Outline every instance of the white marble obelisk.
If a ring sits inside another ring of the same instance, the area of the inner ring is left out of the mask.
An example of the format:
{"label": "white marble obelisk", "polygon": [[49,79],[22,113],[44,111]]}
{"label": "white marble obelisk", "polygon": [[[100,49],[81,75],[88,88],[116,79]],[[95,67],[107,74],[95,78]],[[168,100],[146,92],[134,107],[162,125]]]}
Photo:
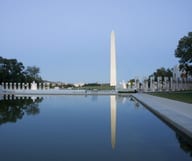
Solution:
{"label": "white marble obelisk", "polygon": [[110,86],[116,86],[116,54],[115,39],[115,34],[113,30],[111,33],[111,42],[110,46],[111,44],[110,55]]}

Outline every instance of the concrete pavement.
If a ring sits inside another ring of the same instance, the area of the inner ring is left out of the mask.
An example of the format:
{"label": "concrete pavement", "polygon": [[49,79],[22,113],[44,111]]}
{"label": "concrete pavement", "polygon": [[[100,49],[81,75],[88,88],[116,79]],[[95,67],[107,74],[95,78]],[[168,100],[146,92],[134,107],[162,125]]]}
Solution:
{"label": "concrete pavement", "polygon": [[185,103],[177,101],[159,97],[150,95],[148,94],[139,93],[131,95],[134,97],[140,102],[146,106],[147,106],[147,108],[158,116],[162,119],[167,122],[175,128],[180,131],[184,133],[191,138],[192,138],[192,104]]}

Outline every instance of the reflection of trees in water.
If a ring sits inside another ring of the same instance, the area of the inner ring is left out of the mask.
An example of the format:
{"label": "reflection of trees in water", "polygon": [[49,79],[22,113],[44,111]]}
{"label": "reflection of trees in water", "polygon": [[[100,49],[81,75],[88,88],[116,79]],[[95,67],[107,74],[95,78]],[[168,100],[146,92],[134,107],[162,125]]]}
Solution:
{"label": "reflection of trees in water", "polygon": [[191,138],[189,138],[185,136],[181,135],[183,134],[177,133],[176,132],[176,137],[178,140],[180,144],[180,148],[184,150],[185,152],[190,154],[191,158],[192,156],[192,142]]}
{"label": "reflection of trees in water", "polygon": [[3,100],[0,100],[0,125],[4,123],[11,122],[15,122],[19,119],[22,119],[25,113],[28,115],[35,115],[40,113],[40,110],[38,106],[39,104],[43,99],[44,98],[39,98],[35,99],[35,100],[30,97],[14,97],[10,96],[6,98],[5,99],[5,96]]}
{"label": "reflection of trees in water", "polygon": [[35,115],[40,113],[40,109],[38,107],[38,103],[33,103],[35,104],[30,104],[25,111],[26,111],[27,115]]}

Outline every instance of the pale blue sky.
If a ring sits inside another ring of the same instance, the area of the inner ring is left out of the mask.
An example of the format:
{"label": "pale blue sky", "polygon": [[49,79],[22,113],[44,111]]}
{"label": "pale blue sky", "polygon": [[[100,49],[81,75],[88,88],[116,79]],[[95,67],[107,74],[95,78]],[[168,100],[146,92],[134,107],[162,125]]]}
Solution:
{"label": "pale blue sky", "polygon": [[158,68],[162,67],[170,68],[179,62],[174,56],[174,51],[180,38],[192,31],[192,0],[93,0],[0,0],[0,56],[8,58],[15,58],[24,63],[25,67],[35,65],[41,68],[41,75],[44,79],[56,81],[71,82],[109,82],[109,67],[110,45],[110,34],[113,29],[116,34],[117,62],[117,71],[118,81],[127,80],[136,76],[142,77],[147,76],[154,72]]}

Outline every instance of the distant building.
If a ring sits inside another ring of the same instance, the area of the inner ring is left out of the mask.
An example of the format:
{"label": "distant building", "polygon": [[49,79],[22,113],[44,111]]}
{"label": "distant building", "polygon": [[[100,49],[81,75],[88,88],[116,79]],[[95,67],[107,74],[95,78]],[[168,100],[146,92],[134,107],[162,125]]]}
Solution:
{"label": "distant building", "polygon": [[84,83],[74,83],[76,84],[72,84],[76,87],[81,87],[86,84]]}

